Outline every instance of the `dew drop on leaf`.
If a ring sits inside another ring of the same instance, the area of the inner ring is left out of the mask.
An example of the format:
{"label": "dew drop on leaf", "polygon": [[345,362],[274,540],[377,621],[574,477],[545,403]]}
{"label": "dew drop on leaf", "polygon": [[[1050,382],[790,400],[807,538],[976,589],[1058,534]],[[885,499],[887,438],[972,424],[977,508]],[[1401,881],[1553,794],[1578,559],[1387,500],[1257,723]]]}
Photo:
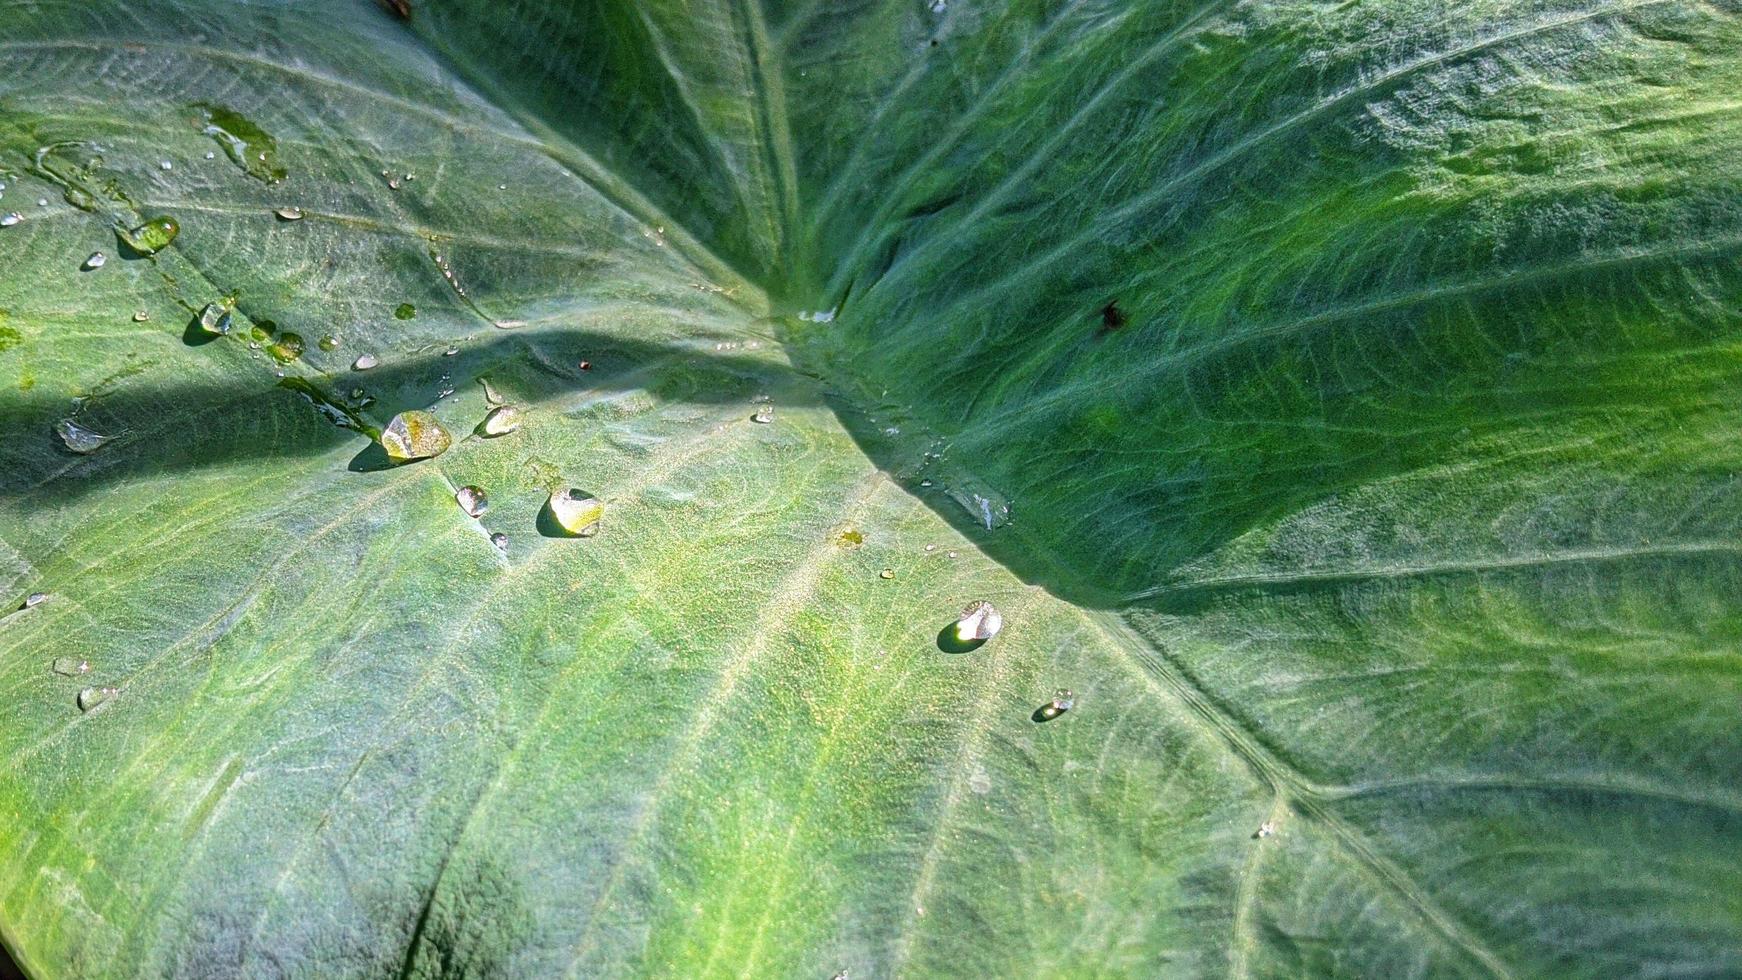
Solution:
{"label": "dew drop on leaf", "polygon": [[304,216],[302,209],[295,207],[283,207],[275,209],[274,214],[283,221],[290,222],[301,220]]}
{"label": "dew drop on leaf", "polygon": [[98,251],[91,254],[82,264],[81,268],[87,271],[95,270],[104,266],[106,262],[106,256],[102,251]]}
{"label": "dew drop on leaf", "polygon": [[116,687],[88,687],[81,690],[77,696],[77,705],[82,712],[90,712],[110,702],[120,693]]}
{"label": "dew drop on leaf", "polygon": [[757,409],[751,417],[752,422],[760,424],[768,424],[773,422],[774,416],[772,409],[766,406]]}
{"label": "dew drop on leaf", "polygon": [[491,410],[484,419],[479,428],[480,434],[492,438],[514,432],[519,428],[521,423],[519,410],[512,406],[503,405]]}
{"label": "dew drop on leaf", "polygon": [[487,511],[489,505],[487,496],[483,490],[476,486],[468,485],[460,488],[455,495],[456,502],[469,517],[478,518]]}
{"label": "dew drop on leaf", "polygon": [[1049,721],[1058,717],[1074,707],[1074,693],[1067,689],[1060,689],[1055,692],[1053,699],[1038,709],[1034,715],[1034,720],[1038,722]]}
{"label": "dew drop on leaf", "polygon": [[58,657],[53,660],[50,665],[52,671],[60,675],[72,677],[81,676],[87,673],[92,669],[89,661],[83,658],[69,657]]}
{"label": "dew drop on leaf", "polygon": [[991,602],[979,600],[970,603],[963,609],[957,621],[955,629],[958,638],[964,642],[984,641],[990,639],[1000,631],[1002,626],[1002,615]]}
{"label": "dew drop on leaf", "polygon": [[339,346],[339,342],[337,338],[331,335],[325,335],[320,338],[318,342],[319,348],[323,351],[331,351],[335,349]]}
{"label": "dew drop on leaf", "polygon": [[219,303],[208,303],[202,310],[199,316],[199,326],[202,331],[213,336],[220,336],[228,333],[232,325],[232,311],[227,305]]}
{"label": "dew drop on leaf", "polygon": [[399,463],[434,457],[446,451],[452,444],[452,438],[439,420],[431,413],[419,410],[411,410],[396,415],[382,432],[379,442],[389,458]]}
{"label": "dew drop on leaf", "polygon": [[301,356],[306,348],[302,337],[298,334],[293,332],[285,332],[280,336],[278,341],[267,349],[269,354],[281,363],[288,363],[295,360]]}
{"label": "dew drop on leaf", "polygon": [[103,435],[68,418],[57,423],[55,430],[70,451],[80,454],[87,454],[95,451],[113,438]]}
{"label": "dew drop on leaf", "polygon": [[165,215],[152,218],[145,222],[130,229],[118,230],[117,234],[128,247],[143,255],[153,255],[170,245],[179,233],[179,224],[173,217]]}
{"label": "dew drop on leaf", "polygon": [[42,603],[49,598],[49,594],[45,592],[33,592],[27,596],[23,603],[22,608],[31,608]]}
{"label": "dew drop on leaf", "polygon": [[0,217],[0,227],[9,227],[19,224],[23,219],[23,215],[18,212],[10,212]]}
{"label": "dew drop on leaf", "polygon": [[492,545],[496,547],[498,551],[506,555],[509,542],[508,536],[502,532],[495,532],[490,537]]}
{"label": "dew drop on leaf", "polygon": [[597,533],[599,523],[605,508],[604,502],[579,489],[570,488],[552,493],[547,504],[550,516],[563,531],[572,536],[589,537]]}
{"label": "dew drop on leaf", "polygon": [[377,357],[372,354],[363,354],[356,358],[352,365],[353,370],[358,371],[365,371],[376,367],[379,362]]}

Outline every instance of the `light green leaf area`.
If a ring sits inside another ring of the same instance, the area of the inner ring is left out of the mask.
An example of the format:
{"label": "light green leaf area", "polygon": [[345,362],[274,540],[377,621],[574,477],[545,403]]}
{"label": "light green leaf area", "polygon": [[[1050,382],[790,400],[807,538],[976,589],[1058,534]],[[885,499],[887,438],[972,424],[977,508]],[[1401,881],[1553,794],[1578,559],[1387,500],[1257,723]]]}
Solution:
{"label": "light green leaf area", "polygon": [[[368,2],[34,2],[0,9],[0,244],[0,937],[31,976],[553,977],[558,976],[1714,976],[1742,973],[1742,149],[1742,6],[1719,2],[1179,3],[1168,0],[413,0],[409,23]],[[454,435],[446,454],[393,467],[366,434],[409,409],[431,410]],[[540,508],[569,486],[607,501],[597,536],[555,537]],[[1004,630],[978,650],[947,652],[939,635],[973,599],[997,604]],[[116,233],[165,214],[180,224],[172,245],[144,256]],[[521,409],[518,431],[484,437],[489,392]],[[230,333],[214,339],[197,325],[207,303],[232,304]],[[74,453],[56,427],[68,418],[108,442]],[[1050,721],[1035,713],[1064,687],[1076,706]],[[467,485],[491,501],[475,520],[454,499]]]}

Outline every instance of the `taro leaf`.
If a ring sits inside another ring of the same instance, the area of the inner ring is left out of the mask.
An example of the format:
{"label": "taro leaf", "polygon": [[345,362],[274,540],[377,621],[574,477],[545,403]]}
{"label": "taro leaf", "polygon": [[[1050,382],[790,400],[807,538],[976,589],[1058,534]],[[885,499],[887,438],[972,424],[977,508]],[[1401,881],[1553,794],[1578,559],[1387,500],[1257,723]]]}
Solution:
{"label": "taro leaf", "polygon": [[[0,231],[0,571],[9,613],[0,624],[0,936],[33,976],[1090,975],[1721,975],[1742,972],[1738,519],[1742,519],[1742,10],[1734,2],[1249,4],[1048,0],[822,3],[413,0],[408,21],[370,3],[37,2],[0,13],[0,209],[23,217]],[[446,455],[389,468],[360,432],[429,406],[456,436]],[[608,501],[597,537],[546,537],[545,495],[573,485]],[[1005,629],[978,650],[944,653],[938,633],[972,599],[999,605]],[[154,256],[123,247],[114,230],[168,213],[181,233]],[[484,380],[524,412],[518,432],[483,439]],[[233,304],[231,332],[213,340],[194,321],[206,303]],[[67,417],[110,440],[81,455],[55,433]],[[1049,722],[1033,712],[1064,686],[1076,707]],[[453,499],[467,484],[493,502],[475,521]]]}

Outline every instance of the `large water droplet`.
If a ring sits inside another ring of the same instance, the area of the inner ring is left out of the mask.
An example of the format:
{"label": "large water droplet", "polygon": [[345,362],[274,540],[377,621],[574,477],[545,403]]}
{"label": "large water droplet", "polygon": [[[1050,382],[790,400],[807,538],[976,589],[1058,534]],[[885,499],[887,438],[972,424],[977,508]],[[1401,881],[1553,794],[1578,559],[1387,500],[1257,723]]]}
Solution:
{"label": "large water droplet", "polygon": [[503,405],[491,410],[486,416],[479,428],[480,434],[492,438],[514,432],[520,427],[521,422],[519,410],[512,406]]}
{"label": "large water droplet", "polygon": [[70,418],[62,420],[55,426],[55,430],[70,451],[80,454],[87,454],[95,451],[109,441],[112,437],[101,434],[78,423]]}
{"label": "large water droplet", "polygon": [[219,303],[208,303],[202,310],[199,316],[199,326],[202,331],[213,336],[220,336],[228,333],[232,325],[232,311],[228,305]]}
{"label": "large water droplet", "polygon": [[87,659],[71,657],[60,657],[54,659],[50,664],[52,672],[71,677],[81,676],[91,671],[91,664]]}
{"label": "large water droplet", "polygon": [[82,712],[90,712],[112,701],[120,693],[117,687],[86,687],[77,694],[77,705]]}
{"label": "large water droplet", "polygon": [[19,224],[23,219],[23,215],[18,212],[10,212],[0,217],[0,227],[10,227]]}
{"label": "large water droplet", "polygon": [[957,635],[965,641],[976,640],[984,641],[993,637],[1002,629],[1002,615],[991,602],[979,600],[966,605],[960,614],[956,626]]}
{"label": "large water droplet", "polygon": [[282,207],[275,209],[274,214],[280,219],[287,222],[297,221],[302,219],[305,215],[301,208],[293,207]]}
{"label": "large water droplet", "polygon": [[377,366],[378,362],[378,358],[372,354],[363,354],[356,358],[352,366],[353,370],[358,371],[363,371],[371,369]]}
{"label": "large water droplet", "polygon": [[578,489],[571,488],[552,493],[547,505],[550,516],[563,531],[572,536],[589,537],[597,533],[600,520],[605,508],[604,502]]}
{"label": "large water droplet", "polygon": [[300,335],[293,332],[286,332],[281,334],[277,342],[267,348],[269,354],[275,359],[282,363],[287,363],[295,360],[303,354],[305,347],[303,339]]}
{"label": "large water droplet", "polygon": [[31,608],[40,604],[50,598],[49,593],[43,592],[33,592],[26,597],[23,603],[23,608]]}
{"label": "large water droplet", "polygon": [[456,502],[469,517],[478,518],[487,511],[489,505],[487,496],[483,490],[475,486],[469,485],[460,488],[455,495]]}
{"label": "large water droplet", "polygon": [[129,247],[143,255],[152,255],[169,246],[179,234],[179,224],[173,217],[164,215],[153,218],[131,229],[117,229],[118,237]]}
{"label": "large water droplet", "polygon": [[764,406],[757,409],[750,418],[752,422],[760,424],[768,424],[774,422],[774,415],[772,407]]}
{"label": "large water droplet", "polygon": [[106,255],[100,251],[92,253],[82,264],[81,268],[87,271],[95,270],[103,267],[106,263]]}
{"label": "large water droplet", "polygon": [[380,444],[391,459],[399,463],[434,457],[446,451],[453,444],[450,434],[433,414],[418,409],[397,414],[381,434]]}

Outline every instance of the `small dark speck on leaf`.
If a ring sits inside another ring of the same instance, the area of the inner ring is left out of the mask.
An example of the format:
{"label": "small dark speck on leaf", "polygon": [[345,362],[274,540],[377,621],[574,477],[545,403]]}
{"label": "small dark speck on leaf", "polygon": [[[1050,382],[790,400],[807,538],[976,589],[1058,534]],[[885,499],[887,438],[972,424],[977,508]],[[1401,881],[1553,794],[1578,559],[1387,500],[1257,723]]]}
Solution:
{"label": "small dark speck on leaf", "polygon": [[1127,318],[1124,312],[1120,309],[1116,300],[1107,303],[1100,311],[1103,332],[1111,332],[1123,328],[1127,322]]}

